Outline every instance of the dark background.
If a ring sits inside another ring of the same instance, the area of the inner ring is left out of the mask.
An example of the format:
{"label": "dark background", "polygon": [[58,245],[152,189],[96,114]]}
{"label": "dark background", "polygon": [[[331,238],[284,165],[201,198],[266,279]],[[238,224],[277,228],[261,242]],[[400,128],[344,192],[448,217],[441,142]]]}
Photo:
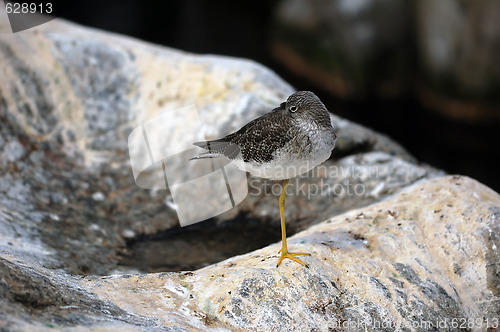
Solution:
{"label": "dark background", "polygon": [[500,192],[500,178],[496,173],[499,167],[498,150],[500,124],[493,122],[471,122],[453,120],[425,108],[410,94],[389,99],[382,99],[369,92],[360,100],[340,98],[316,84],[292,73],[271,54],[271,29],[276,2],[263,0],[243,1],[226,0],[218,1],[179,0],[175,1],[93,0],[74,0],[59,8],[58,16],[80,24],[135,37],[147,41],[190,52],[205,54],[216,54],[253,59],[272,69],[298,90],[312,90],[318,95],[332,112],[386,134],[400,143],[420,161],[444,170],[449,173],[467,175]]}

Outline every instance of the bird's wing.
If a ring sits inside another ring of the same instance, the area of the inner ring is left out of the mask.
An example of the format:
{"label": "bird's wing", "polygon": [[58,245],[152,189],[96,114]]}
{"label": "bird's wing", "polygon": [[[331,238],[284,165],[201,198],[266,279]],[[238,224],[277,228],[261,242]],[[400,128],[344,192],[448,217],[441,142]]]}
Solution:
{"label": "bird's wing", "polygon": [[288,132],[284,132],[284,128],[288,128],[290,119],[279,112],[273,110],[273,112],[268,113],[261,117],[256,119],[251,126],[243,127],[234,138],[233,142],[239,145],[242,151],[243,159],[246,161],[267,162],[272,160],[275,151],[283,146],[292,139]]}
{"label": "bird's wing", "polygon": [[200,155],[199,158],[208,157],[213,157],[223,155],[231,159],[237,158],[240,153],[242,154],[244,161],[252,161],[263,162],[272,160],[274,151],[279,148],[285,145],[289,140],[293,138],[283,134],[283,126],[287,126],[285,110],[285,103],[282,104],[270,112],[249,122],[237,131],[219,139],[202,142],[195,142],[194,145],[209,151]]}
{"label": "bird's wing", "polygon": [[227,140],[226,141],[226,137],[217,140],[197,142],[193,143],[193,144],[202,148],[209,151],[204,153],[192,159],[206,158],[217,157],[223,155],[230,159],[236,159],[240,152],[240,149],[238,145]]}

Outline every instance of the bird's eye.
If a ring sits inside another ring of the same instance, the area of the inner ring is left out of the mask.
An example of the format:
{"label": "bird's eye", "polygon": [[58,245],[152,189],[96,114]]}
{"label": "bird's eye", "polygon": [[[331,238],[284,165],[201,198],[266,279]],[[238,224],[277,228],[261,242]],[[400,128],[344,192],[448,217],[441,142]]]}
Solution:
{"label": "bird's eye", "polygon": [[292,112],[296,112],[298,108],[297,106],[293,105],[294,106],[290,106],[290,111]]}

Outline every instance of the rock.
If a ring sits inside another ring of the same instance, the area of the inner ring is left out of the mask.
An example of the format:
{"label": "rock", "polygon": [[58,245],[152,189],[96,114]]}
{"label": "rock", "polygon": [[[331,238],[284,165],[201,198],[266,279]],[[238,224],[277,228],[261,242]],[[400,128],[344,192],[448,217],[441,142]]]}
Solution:
{"label": "rock", "polygon": [[[440,270],[427,248],[446,244],[436,241],[426,244],[419,221],[429,230],[434,213],[423,213],[426,202],[415,200],[403,203],[408,192],[418,196],[411,185],[432,179],[421,187],[455,191],[453,181],[460,183],[464,191],[473,188],[484,202],[472,196],[475,203],[463,211],[473,221],[493,230],[474,237],[460,233],[460,243],[452,228],[428,233],[445,235],[465,246],[475,254],[497,239],[495,212],[484,212],[493,193],[471,180],[449,178],[434,179],[444,173],[419,163],[399,145],[381,134],[332,115],[340,139],[331,159],[310,173],[291,182],[286,212],[288,231],[305,230],[299,238],[313,250],[309,271],[286,264],[274,269],[276,244],[280,239],[277,197],[280,183],[248,178],[249,195],[235,208],[202,223],[180,228],[170,188],[145,189],[136,185],[129,158],[128,139],[134,129],[167,109],[173,110],[191,104],[196,105],[207,139],[224,135],[282,102],[294,89],[268,69],[251,61],[189,54],[82,27],[58,19],[25,32],[0,34],[0,66],[4,79],[0,81],[0,285],[0,324],[5,329],[28,330],[56,327],[62,328],[192,330],[248,328],[271,327],[293,321],[298,309],[331,325],[333,319],[386,316],[397,323],[415,317],[474,317],[479,309],[468,307],[470,301],[444,268]],[[498,254],[493,250],[486,253],[488,279],[481,289],[487,297],[480,309],[489,313],[499,294],[486,292],[496,283]],[[426,245],[414,246],[399,259],[389,257],[390,249],[376,241],[377,237],[399,246],[394,234],[402,234],[407,242],[414,228],[420,232],[413,237]],[[451,270],[470,280],[484,277],[478,265],[471,266],[459,256]],[[379,295],[399,300],[388,313],[363,294],[376,288]],[[254,305],[268,305],[269,295],[277,299],[271,309],[258,317],[245,314]],[[174,120],[163,125],[171,140],[182,141],[182,131]],[[444,294],[450,310],[430,306],[429,296]],[[315,295],[295,308],[291,303],[307,292]],[[205,269],[179,273],[142,274],[138,272],[192,270]],[[467,203],[464,196],[457,195],[450,204]],[[218,290],[207,286],[214,280],[223,287]],[[187,177],[196,166],[189,164],[184,170]],[[209,265],[237,255],[243,255],[215,265]],[[404,255],[419,254],[417,262]],[[300,323],[324,326],[313,320]],[[442,206],[444,212],[460,213]],[[390,271],[392,279],[379,271]],[[346,212],[354,208],[364,208],[355,212]],[[348,283],[352,277],[358,284]],[[446,246],[446,252],[456,253]],[[393,224],[400,220],[402,227]],[[356,252],[364,255],[354,258]]]}
{"label": "rock", "polygon": [[[77,277],[42,267],[35,261],[22,262],[2,251],[1,263],[2,275],[2,312],[6,313],[5,325],[25,328],[79,326],[108,328],[197,330],[224,329],[264,330],[305,329],[396,330],[459,330],[452,327],[463,322],[473,322],[475,329],[497,328],[500,311],[500,252],[500,195],[467,177],[449,176],[431,180],[421,181],[387,200],[331,218],[291,237],[290,248],[309,251],[313,256],[303,258],[309,265],[308,270],[288,260],[276,269],[278,243],[192,272]],[[30,308],[30,315],[22,310],[15,313],[15,309]]]}
{"label": "rock", "polygon": [[[253,62],[214,56],[196,56],[80,27],[56,19],[32,30],[15,34],[3,33],[0,38],[1,66],[5,79],[0,82],[0,133],[3,147],[0,162],[4,170],[0,175],[2,211],[0,226],[5,229],[5,242],[45,242],[44,250],[34,245],[23,249],[54,267],[64,266],[71,273],[107,273],[117,265],[117,255],[126,243],[121,230],[126,229],[140,236],[157,233],[178,226],[177,213],[166,205],[166,193],[141,189],[134,183],[128,153],[127,138],[131,131],[143,121],[165,109],[174,109],[192,102],[199,106],[200,115],[213,114],[204,118],[209,135],[217,122],[236,128],[235,117],[241,124],[282,101],[292,91],[291,87],[269,70]],[[53,253],[52,259],[40,253]]]}
{"label": "rock", "polygon": [[457,322],[475,322],[475,329],[497,328],[500,311],[500,253],[497,248],[500,244],[500,195],[468,177],[448,176],[417,183],[387,200],[331,218],[292,237],[289,245],[296,250],[311,252],[312,256],[304,258],[310,269],[303,268],[290,261],[276,269],[279,243],[193,272],[87,278],[82,282],[102,299],[111,299],[114,304],[127,310],[154,318],[165,317],[172,306],[188,311],[209,327],[219,326],[248,330],[285,330],[291,327],[297,330],[327,330],[347,326],[354,330],[421,330],[442,329],[455,331]]}
{"label": "rock", "polygon": [[178,320],[169,318],[155,319],[125,311],[108,300],[101,301],[94,293],[89,293],[81,278],[69,275],[61,271],[54,271],[41,267],[36,261],[22,262],[3,250],[0,259],[0,270],[2,277],[0,281],[0,306],[1,310],[0,319],[0,327],[5,330],[34,331],[43,331],[51,329],[60,329],[69,330],[81,328],[96,330],[106,329],[111,330],[143,331],[147,330],[170,331],[179,331],[192,330],[204,326],[194,318],[184,315],[183,320]]}
{"label": "rock", "polygon": [[[13,78],[1,81],[0,118],[0,135],[4,146],[0,161],[6,171],[0,175],[0,184],[5,190],[0,198],[6,215],[0,222],[5,225],[15,224],[16,229],[6,226],[6,242],[24,243],[26,238],[37,245],[23,247],[29,253],[54,268],[64,267],[68,272],[106,274],[115,269],[118,263],[147,270],[171,270],[192,269],[261,247],[280,240],[277,196],[264,193],[265,187],[278,188],[279,184],[250,178],[248,197],[235,208],[215,217],[213,221],[178,230],[177,205],[168,189],[146,190],[137,186],[132,175],[127,143],[129,135],[143,122],[165,112],[194,103],[207,138],[216,138],[235,130],[250,120],[268,111],[285,99],[294,90],[268,69],[250,61],[213,56],[197,56],[81,27],[59,20],[55,20],[29,31],[13,34],[2,34],[0,41],[1,62],[5,77]],[[333,195],[304,194],[303,189],[290,197],[287,210],[289,230],[295,232],[336,213],[380,200],[420,178],[436,176],[439,172],[429,167],[416,165],[416,161],[400,146],[386,137],[356,124],[332,115],[339,137],[332,159],[325,163],[321,174],[316,170],[290,186],[316,188],[321,180],[341,190],[355,184],[364,191],[347,201]],[[384,178],[360,178],[352,169],[378,167],[377,173],[383,174],[405,161],[408,174],[387,187]],[[216,241],[210,249],[200,248],[209,234],[223,238],[241,237],[245,233],[259,234],[264,229],[271,229],[268,236],[245,237],[231,245],[225,241]],[[162,121],[162,133],[169,133],[168,141],[184,142],[187,131],[180,130],[179,121]],[[196,163],[168,163],[185,175],[193,174]],[[153,258],[158,251],[170,259],[155,262]],[[198,255],[185,259],[198,248],[206,253],[204,257]],[[330,169],[342,171],[329,179]],[[378,158],[362,156],[379,152]],[[379,193],[373,194],[376,185],[380,185]],[[164,186],[163,172],[159,182]],[[191,149],[191,140],[184,143]]]}

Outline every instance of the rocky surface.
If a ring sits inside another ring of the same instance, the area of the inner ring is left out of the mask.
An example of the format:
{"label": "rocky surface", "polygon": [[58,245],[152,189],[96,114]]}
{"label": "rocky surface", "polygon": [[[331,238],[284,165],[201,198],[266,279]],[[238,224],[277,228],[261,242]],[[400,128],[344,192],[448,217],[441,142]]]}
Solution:
{"label": "rocky surface", "polygon": [[[59,20],[14,35],[9,32],[4,13],[0,14],[0,269],[0,327],[21,330],[62,328],[66,329],[187,330],[307,327],[334,327],[335,322],[382,317],[398,323],[427,318],[477,317],[481,309],[492,318],[498,298],[498,256],[493,247],[498,241],[498,195],[472,180],[448,177],[432,180],[443,173],[418,163],[396,143],[382,135],[332,115],[340,139],[330,161],[291,183],[286,211],[289,233],[306,230],[291,241],[291,247],[302,246],[313,254],[309,259],[310,270],[286,263],[278,269],[274,268],[278,243],[280,236],[277,199],[279,184],[249,177],[249,196],[235,208],[202,223],[179,229],[175,205],[168,189],[147,190],[135,185],[126,141],[133,129],[164,110],[195,104],[208,139],[226,134],[282,102],[294,89],[269,70],[253,62],[222,57],[193,55],[78,26]],[[457,284],[459,277],[467,282],[482,280],[476,291],[482,300],[474,307],[474,297]],[[172,140],[183,138],[176,121],[165,126]],[[193,270],[206,267],[192,272],[145,274],[139,272]],[[430,234],[441,234],[440,242],[429,238]],[[214,265],[209,265],[240,254],[245,254]],[[407,187],[430,179],[419,187]],[[478,259],[465,261],[466,254]],[[426,209],[435,198],[432,210]]]}
{"label": "rocky surface", "polygon": [[138,329],[182,330],[239,329],[244,330],[329,329],[390,331],[429,330],[458,330],[455,325],[472,322],[475,330],[498,327],[500,300],[500,252],[500,195],[467,177],[449,176],[416,184],[387,200],[333,217],[290,238],[290,248],[309,251],[313,256],[303,258],[309,265],[308,269],[288,261],[276,269],[278,243],[192,272],[76,277],[59,270],[48,270],[35,261],[25,262],[2,251],[2,302],[14,302],[4,313],[4,326],[20,328],[77,326]]}
{"label": "rocky surface", "polygon": [[[4,79],[0,83],[2,93],[0,101],[2,168],[0,183],[3,214],[2,225],[5,241],[46,262],[47,266],[65,268],[68,272],[106,274],[115,268],[121,256],[123,264],[146,270],[176,270],[197,268],[280,240],[277,198],[279,184],[249,180],[249,195],[238,207],[218,216],[212,221],[181,230],[185,237],[179,237],[177,214],[169,190],[146,190],[137,186],[132,175],[127,144],[129,135],[141,122],[151,119],[165,110],[195,104],[207,138],[215,138],[237,129],[251,119],[271,109],[285,99],[294,90],[269,70],[253,62],[213,56],[196,56],[77,26],[56,20],[31,30],[15,34],[2,34],[0,40],[1,66]],[[339,137],[332,159],[319,169],[291,184],[290,188],[319,186],[321,181],[335,189],[327,195],[302,195],[303,191],[290,195],[287,209],[289,232],[294,232],[331,215],[379,200],[420,178],[435,176],[438,172],[420,165],[397,144],[382,135],[332,115]],[[218,225],[224,232],[220,237],[227,239],[245,232],[245,227],[250,227],[251,233],[269,232],[269,237],[244,237],[233,246],[224,247],[224,241],[216,241],[204,257],[195,256],[182,263],[178,258],[190,257],[193,246],[205,250],[203,238]],[[164,131],[170,133],[170,141],[182,141],[186,133],[179,129],[178,121],[165,123]],[[358,183],[364,191],[347,199],[341,199]],[[402,163],[406,164],[403,175],[391,172]],[[160,238],[163,247],[154,247],[152,239]],[[392,176],[391,186],[384,185],[386,176]],[[247,225],[240,220],[252,220]]]}
{"label": "rocky surface", "polygon": [[84,283],[102,299],[107,299],[131,312],[144,314],[149,317],[165,317],[172,305],[185,310],[209,326],[223,326],[248,330],[334,330],[342,326],[354,331],[361,330],[436,330],[448,323],[448,330],[453,330],[451,323],[478,319],[476,328],[497,327],[500,314],[500,268],[498,247],[500,243],[500,195],[471,179],[457,176],[449,176],[414,185],[390,199],[331,218],[292,237],[289,245],[299,251],[309,251],[313,256],[304,258],[311,268],[303,268],[290,261],[276,269],[277,250],[281,247],[277,244],[194,271],[171,275],[159,274],[118,276],[85,279]]}

